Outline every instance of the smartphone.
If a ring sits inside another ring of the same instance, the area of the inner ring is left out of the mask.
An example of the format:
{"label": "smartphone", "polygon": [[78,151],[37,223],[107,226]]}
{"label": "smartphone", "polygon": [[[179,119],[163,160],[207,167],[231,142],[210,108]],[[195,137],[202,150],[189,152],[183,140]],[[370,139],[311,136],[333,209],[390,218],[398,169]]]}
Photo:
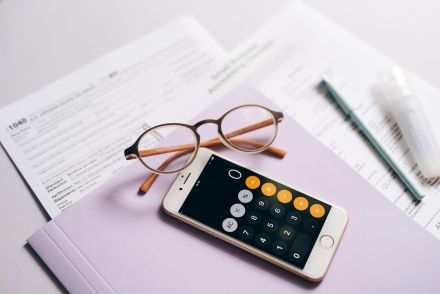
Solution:
{"label": "smartphone", "polygon": [[163,201],[163,209],[169,215],[209,234],[223,240],[310,281],[320,281],[325,275],[348,222],[348,215],[343,209],[279,182],[227,159],[205,148],[201,148],[194,162],[179,173]]}

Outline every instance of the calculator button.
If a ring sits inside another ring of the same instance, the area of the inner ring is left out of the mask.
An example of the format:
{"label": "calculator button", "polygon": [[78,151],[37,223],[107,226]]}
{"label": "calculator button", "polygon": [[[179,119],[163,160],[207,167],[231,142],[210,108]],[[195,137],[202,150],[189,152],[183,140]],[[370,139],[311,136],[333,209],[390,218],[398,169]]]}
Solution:
{"label": "calculator button", "polygon": [[262,223],[263,229],[267,232],[273,232],[277,230],[278,228],[278,223],[276,221],[272,219],[270,219],[263,221],[263,225]]}
{"label": "calculator button", "polygon": [[287,252],[287,244],[281,241],[277,241],[273,243],[272,247],[272,251],[274,254],[279,256],[282,255]]}
{"label": "calculator button", "polygon": [[260,210],[265,210],[269,207],[269,203],[268,199],[262,197],[258,197],[260,198],[257,198],[255,203],[255,207]]}
{"label": "calculator button", "polygon": [[276,203],[271,206],[269,211],[272,216],[278,218],[284,216],[285,212],[285,210],[284,206]]}
{"label": "calculator button", "polygon": [[279,234],[281,238],[285,240],[289,240],[293,239],[294,235],[294,229],[292,227],[288,226],[282,226],[279,231]]}
{"label": "calculator button", "polygon": [[225,231],[230,233],[235,231],[237,229],[238,225],[237,221],[235,219],[231,218],[227,218],[223,221],[222,226]]}
{"label": "calculator button", "polygon": [[306,255],[308,252],[310,248],[311,244],[311,239],[308,235],[304,234],[299,234],[294,241],[291,249],[289,255],[289,259],[293,262],[299,264],[303,263],[305,260]]}
{"label": "calculator button", "polygon": [[245,185],[250,189],[255,189],[259,187],[260,185],[260,181],[258,177],[254,176],[248,176],[245,181]]}
{"label": "calculator button", "polygon": [[248,222],[249,223],[253,225],[254,225],[258,224],[262,222],[262,217],[260,213],[256,212],[250,212],[247,216],[246,218]]}
{"label": "calculator button", "polygon": [[233,216],[238,218],[243,216],[245,213],[245,208],[242,204],[236,203],[237,204],[233,204],[230,209],[230,212]]}
{"label": "calculator button", "polygon": [[265,247],[269,246],[271,240],[269,235],[265,234],[258,234],[255,240],[257,245],[261,247]]}
{"label": "calculator button", "polygon": [[283,189],[278,192],[277,197],[278,201],[285,204],[290,202],[292,199],[292,193],[290,191],[286,190]]}
{"label": "calculator button", "polygon": [[307,209],[308,207],[308,200],[306,198],[302,197],[296,197],[293,203],[295,208],[298,210],[302,211]]}
{"label": "calculator button", "polygon": [[302,214],[296,211],[292,211],[287,214],[287,221],[292,225],[296,225],[300,223],[302,219]]}
{"label": "calculator button", "polygon": [[313,233],[317,232],[319,228],[319,225],[317,221],[311,218],[307,219],[303,222],[303,227],[306,232]]}
{"label": "calculator button", "polygon": [[325,210],[323,206],[320,204],[313,204],[310,208],[310,213],[313,217],[317,218],[321,218],[325,214]]}
{"label": "calculator button", "polygon": [[252,238],[254,234],[254,230],[251,227],[247,226],[242,226],[238,231],[239,234],[242,239],[247,240],[251,239]]}
{"label": "calculator button", "polygon": [[238,199],[243,203],[248,203],[252,201],[253,197],[253,195],[251,191],[246,189],[242,189],[238,194]]}
{"label": "calculator button", "polygon": [[266,183],[262,185],[261,189],[262,193],[266,196],[273,196],[275,194],[276,190],[276,188],[274,184],[270,183]]}

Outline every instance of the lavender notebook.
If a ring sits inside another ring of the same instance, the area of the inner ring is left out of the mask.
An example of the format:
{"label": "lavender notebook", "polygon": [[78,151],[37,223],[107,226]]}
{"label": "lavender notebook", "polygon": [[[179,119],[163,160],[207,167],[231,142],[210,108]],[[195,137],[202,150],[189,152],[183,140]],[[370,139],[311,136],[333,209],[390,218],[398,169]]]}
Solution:
{"label": "lavender notebook", "polygon": [[[29,238],[28,242],[68,290],[73,293],[296,293],[440,293],[438,266],[440,262],[440,243],[395,207],[342,161],[322,145],[291,119],[287,118],[280,125],[279,134],[274,144],[287,149],[288,155],[282,160],[262,154],[246,155],[223,148],[217,151],[262,173],[345,208],[349,213],[350,221],[335,257],[324,280],[317,284],[305,281],[260,259],[202,233],[165,215],[160,208],[161,202],[174,176],[161,176],[147,196],[137,196],[137,187],[145,178],[147,171],[140,163],[132,164],[111,180],[48,223]],[[216,118],[233,106],[248,103],[257,103],[276,109],[274,105],[261,94],[250,88],[242,87],[230,93],[194,119]],[[200,129],[203,139],[215,136],[215,127],[205,126]]]}

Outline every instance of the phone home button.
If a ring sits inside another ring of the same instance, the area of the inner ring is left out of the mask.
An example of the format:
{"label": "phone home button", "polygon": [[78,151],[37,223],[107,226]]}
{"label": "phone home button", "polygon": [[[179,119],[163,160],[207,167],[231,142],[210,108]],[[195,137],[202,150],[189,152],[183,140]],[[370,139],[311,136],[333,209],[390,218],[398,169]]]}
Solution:
{"label": "phone home button", "polygon": [[320,239],[320,243],[321,247],[328,249],[331,248],[334,244],[334,240],[331,236],[327,235],[323,235]]}

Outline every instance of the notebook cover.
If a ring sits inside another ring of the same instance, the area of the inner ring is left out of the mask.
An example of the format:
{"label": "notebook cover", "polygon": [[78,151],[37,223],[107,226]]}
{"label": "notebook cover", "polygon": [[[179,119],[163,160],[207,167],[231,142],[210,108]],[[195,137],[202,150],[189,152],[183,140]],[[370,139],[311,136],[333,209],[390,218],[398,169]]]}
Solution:
{"label": "notebook cover", "polygon": [[[347,229],[326,276],[321,283],[311,283],[278,268],[252,255],[194,229],[171,218],[161,211],[161,201],[175,176],[161,176],[147,196],[138,196],[137,189],[148,173],[140,163],[135,162],[102,186],[61,214],[31,236],[28,242],[68,290],[73,293],[275,293],[438,293],[440,289],[438,279],[438,266],[440,259],[439,241],[399,210],[341,160],[289,117],[280,124],[278,136],[274,145],[287,149],[288,155],[282,160],[263,154],[243,154],[224,148],[216,149],[223,155],[262,172],[266,175],[342,207],[348,211],[350,219]],[[276,109],[270,101],[254,89],[243,86],[231,92],[197,117],[193,121],[209,118],[216,118],[232,107],[248,103],[255,103]],[[203,139],[215,136],[215,126],[204,126],[199,129]],[[164,122],[173,121],[171,117],[164,118]],[[169,140],[177,140],[172,136]]]}

